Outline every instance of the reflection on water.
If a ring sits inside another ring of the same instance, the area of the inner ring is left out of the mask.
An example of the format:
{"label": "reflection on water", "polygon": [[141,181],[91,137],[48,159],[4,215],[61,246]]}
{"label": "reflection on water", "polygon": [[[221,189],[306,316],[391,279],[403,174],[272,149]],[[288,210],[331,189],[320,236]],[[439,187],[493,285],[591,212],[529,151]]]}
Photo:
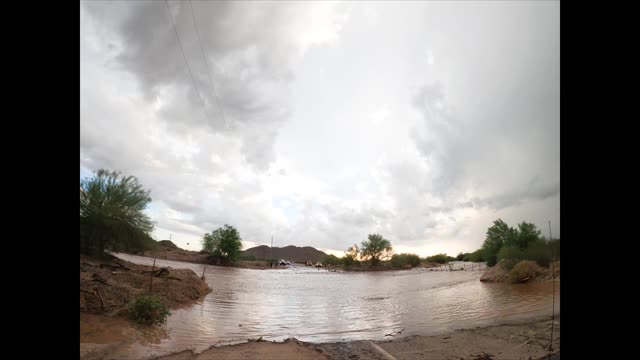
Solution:
{"label": "reflection on water", "polygon": [[[479,282],[481,271],[431,272],[420,269],[401,271],[359,273],[329,272],[301,266],[276,271],[243,269],[207,266],[205,276],[213,291],[201,303],[173,311],[167,322],[168,335],[149,342],[148,346],[158,353],[183,348],[202,350],[214,344],[231,343],[262,337],[266,340],[281,340],[292,336],[304,341],[321,342],[360,339],[384,340],[385,334],[404,328],[402,335],[429,335],[458,329],[547,316],[551,316],[552,292],[551,283],[509,284],[488,284]],[[157,260],[156,266],[170,266],[174,268],[189,268],[202,275],[204,265],[161,260]],[[126,260],[151,265],[153,259],[123,254],[117,254]],[[81,315],[82,334],[91,321]],[[556,285],[556,313],[559,313],[559,281]],[[87,335],[80,341],[93,342]]]}

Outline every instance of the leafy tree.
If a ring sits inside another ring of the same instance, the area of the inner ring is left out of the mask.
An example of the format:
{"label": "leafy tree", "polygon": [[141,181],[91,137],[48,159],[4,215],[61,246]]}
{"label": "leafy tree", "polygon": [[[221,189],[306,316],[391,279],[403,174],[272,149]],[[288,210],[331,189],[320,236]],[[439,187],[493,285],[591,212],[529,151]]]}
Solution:
{"label": "leafy tree", "polygon": [[206,253],[213,254],[218,247],[219,245],[219,237],[214,236],[213,233],[207,233],[203,236],[202,243],[202,251],[205,251]]}
{"label": "leafy tree", "polygon": [[357,244],[354,244],[353,246],[349,248],[345,251],[345,255],[343,256],[342,261],[345,266],[350,266],[354,265],[359,264],[359,262],[358,258],[360,254],[359,248],[358,248]]}
{"label": "leafy tree", "polygon": [[368,234],[368,240],[363,241],[361,244],[361,255],[364,260],[370,260],[372,265],[376,265],[383,259],[388,258],[392,250],[392,247],[389,241],[383,238],[382,235],[376,234]]}
{"label": "leafy tree", "polygon": [[238,260],[242,246],[241,238],[238,231],[232,226],[225,224],[224,227],[219,228],[212,232],[204,235],[202,240],[203,250],[208,251],[211,255],[220,257],[225,263],[234,262]]}
{"label": "leafy tree", "polygon": [[144,189],[134,176],[123,176],[118,172],[101,169],[92,177],[80,179],[80,249],[81,253],[100,256],[104,255],[104,250],[107,245],[119,250],[143,250],[150,247],[155,243],[149,234],[153,229],[154,225],[144,210],[151,201],[150,191]]}
{"label": "leafy tree", "polygon": [[485,240],[482,246],[483,254],[488,266],[494,266],[497,262],[497,254],[503,246],[517,245],[517,233],[515,229],[511,228],[501,219],[494,220],[494,225],[490,227],[487,231]]}
{"label": "leafy tree", "polygon": [[523,249],[528,247],[529,243],[535,242],[541,239],[541,230],[537,229],[533,223],[522,222],[518,226],[518,230],[516,231],[517,237],[517,246]]}

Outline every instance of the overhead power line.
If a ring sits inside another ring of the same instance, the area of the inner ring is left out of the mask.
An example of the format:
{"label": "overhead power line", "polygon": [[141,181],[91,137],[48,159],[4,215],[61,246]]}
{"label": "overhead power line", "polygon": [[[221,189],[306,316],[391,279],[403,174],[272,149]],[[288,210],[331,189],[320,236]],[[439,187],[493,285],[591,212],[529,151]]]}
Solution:
{"label": "overhead power line", "polygon": [[216,104],[220,112],[222,119],[225,123],[225,127],[228,128],[228,124],[225,117],[223,109],[219,100],[218,94],[217,94],[210,68],[211,67],[207,57],[206,56],[203,48],[200,34],[194,12],[191,0],[189,0],[189,4],[196,32],[198,43],[200,47],[203,59],[205,62],[205,66],[214,95],[215,101],[216,99]]}
{"label": "overhead power line", "polygon": [[169,5],[168,0],[165,0],[166,7],[170,17],[172,26],[182,54],[186,65],[188,70],[189,75],[192,81],[194,87],[204,107],[205,117],[209,117],[206,110],[206,104],[203,98],[197,85],[194,77],[190,67],[181,41],[179,36],[175,22],[171,13],[171,9]]}

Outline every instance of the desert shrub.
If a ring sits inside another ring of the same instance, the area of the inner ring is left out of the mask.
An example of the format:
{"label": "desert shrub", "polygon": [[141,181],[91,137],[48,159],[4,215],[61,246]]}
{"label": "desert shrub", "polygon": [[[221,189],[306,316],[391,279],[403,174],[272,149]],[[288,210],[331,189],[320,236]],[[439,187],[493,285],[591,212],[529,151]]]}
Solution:
{"label": "desert shrub", "polygon": [[326,256],[322,259],[322,263],[325,265],[333,265],[331,266],[337,265],[340,263],[340,259],[336,256],[331,254]]}
{"label": "desert shrub", "polygon": [[542,274],[544,270],[534,261],[528,260],[524,260],[517,263],[510,272],[509,275],[510,281],[513,283],[521,282],[528,278],[528,280],[532,280],[536,278],[536,276]]}
{"label": "desert shrub", "polygon": [[359,265],[360,263],[359,259],[358,261],[355,255],[351,254],[346,254],[341,258],[342,262],[345,266],[348,266]]}
{"label": "desert shrub", "polygon": [[450,261],[456,261],[456,258],[447,255],[443,253],[439,254],[427,257],[425,260],[427,262],[446,263]]}
{"label": "desert shrub", "polygon": [[170,313],[166,306],[161,301],[157,296],[143,294],[136,298],[129,306],[129,313],[133,320],[139,323],[147,325],[151,325],[165,322],[167,317]]}
{"label": "desert shrub", "polygon": [[421,260],[419,256],[415,254],[405,253],[400,254],[394,254],[390,260],[393,267],[405,267],[409,264],[411,267],[415,267],[420,264]]}
{"label": "desert shrub", "polygon": [[537,241],[530,243],[528,247],[524,251],[524,259],[535,261],[539,265],[543,267],[549,266],[551,259],[551,252],[552,250],[548,244],[543,240],[537,240]]}
{"label": "desert shrub", "polygon": [[497,255],[497,259],[505,269],[509,270],[513,269],[514,266],[521,261],[526,259],[525,255],[523,250],[515,246],[507,246],[501,248]]}

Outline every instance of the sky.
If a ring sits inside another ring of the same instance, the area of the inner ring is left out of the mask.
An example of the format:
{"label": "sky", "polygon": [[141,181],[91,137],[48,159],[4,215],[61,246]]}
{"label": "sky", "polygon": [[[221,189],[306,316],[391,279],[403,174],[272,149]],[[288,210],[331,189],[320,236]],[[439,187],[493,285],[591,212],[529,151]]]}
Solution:
{"label": "sky", "polygon": [[158,240],[170,239],[185,249],[200,250],[202,235],[228,223],[239,229],[245,248],[274,241],[274,246],[312,246],[339,256],[354,243],[360,244],[371,233],[380,233],[392,243],[395,253],[412,252],[423,256],[474,251],[482,245],[488,228],[499,217],[512,226],[523,221],[535,223],[548,237],[550,221],[553,238],[560,238],[559,1],[362,2],[82,1],[80,7],[80,177],[85,177],[102,168],[137,177],[154,199],[146,211],[156,225],[152,236]]}

